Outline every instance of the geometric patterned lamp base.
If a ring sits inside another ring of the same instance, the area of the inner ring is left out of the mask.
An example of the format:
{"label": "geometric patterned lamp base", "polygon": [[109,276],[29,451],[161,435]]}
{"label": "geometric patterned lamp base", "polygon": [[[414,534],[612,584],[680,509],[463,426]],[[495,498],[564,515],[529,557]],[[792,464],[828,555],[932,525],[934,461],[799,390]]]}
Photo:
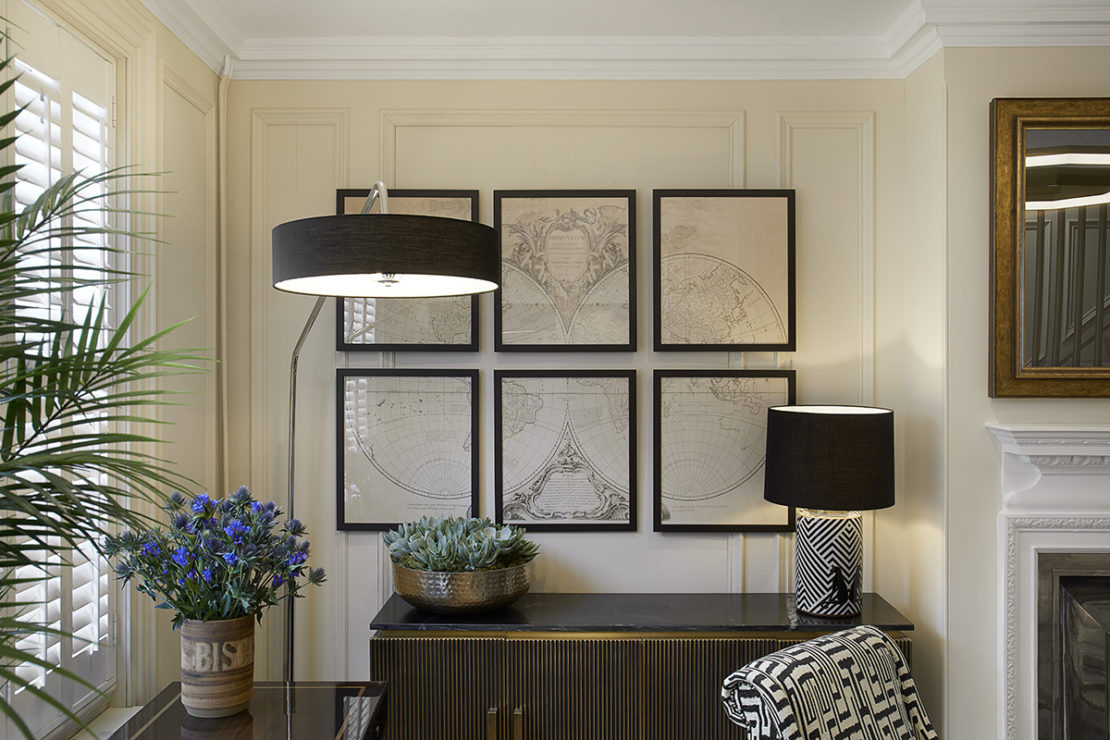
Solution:
{"label": "geometric patterned lamp base", "polygon": [[797,611],[817,616],[842,617],[856,616],[860,613],[862,566],[862,512],[826,511],[797,508],[796,513],[795,569],[796,605]]}

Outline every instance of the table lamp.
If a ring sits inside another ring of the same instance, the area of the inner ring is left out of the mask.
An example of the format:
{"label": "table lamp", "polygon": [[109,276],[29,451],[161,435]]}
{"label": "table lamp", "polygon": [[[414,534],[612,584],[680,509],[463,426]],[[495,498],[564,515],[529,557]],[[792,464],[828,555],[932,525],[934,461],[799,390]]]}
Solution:
{"label": "table lamp", "polygon": [[[281,223],[272,230],[272,286],[283,291],[319,296],[293,349],[290,370],[288,474],[288,519],[294,517],[294,473],[296,380],[299,353],[328,297],[365,297],[420,298],[474,294],[496,290],[500,281],[500,252],[497,232],[491,227],[470,221],[430,216],[388,214],[388,190],[382,182],[376,182],[358,214],[313,217]],[[287,598],[285,654],[282,676],[287,684],[293,680],[293,601]],[[380,214],[369,214],[374,204],[380,200]]]}
{"label": "table lamp", "polygon": [[770,407],[768,415],[764,497],[767,501],[796,508],[795,572],[796,607],[799,612],[822,617],[848,617],[860,614],[862,567],[862,511],[889,507],[894,504],[894,461],[893,412],[888,409],[859,406],[819,405]]}

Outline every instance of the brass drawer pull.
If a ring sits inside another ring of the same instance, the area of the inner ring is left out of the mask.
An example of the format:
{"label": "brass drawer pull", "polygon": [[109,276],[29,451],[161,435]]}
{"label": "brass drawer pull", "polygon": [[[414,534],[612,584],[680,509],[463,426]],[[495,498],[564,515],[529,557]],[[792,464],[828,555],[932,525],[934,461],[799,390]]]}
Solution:
{"label": "brass drawer pull", "polygon": [[486,726],[487,740],[497,740],[498,730],[497,731],[498,717],[498,709],[494,707],[487,710],[486,717]]}

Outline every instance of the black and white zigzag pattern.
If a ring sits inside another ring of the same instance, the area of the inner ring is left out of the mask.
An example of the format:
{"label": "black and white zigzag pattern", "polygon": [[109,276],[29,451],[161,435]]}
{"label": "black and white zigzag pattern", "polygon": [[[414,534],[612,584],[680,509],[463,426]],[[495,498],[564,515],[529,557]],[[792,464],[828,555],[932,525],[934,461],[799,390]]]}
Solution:
{"label": "black and white zigzag pattern", "polygon": [[797,609],[802,612],[825,616],[851,616],[860,613],[860,585],[862,561],[862,521],[860,517],[840,518],[813,517],[800,515],[797,520],[795,573]]}
{"label": "black and white zigzag pattern", "polygon": [[722,700],[729,719],[745,728],[750,738],[764,740],[938,740],[900,650],[890,637],[873,626],[860,626],[795,645],[751,662],[725,679],[722,688]]}

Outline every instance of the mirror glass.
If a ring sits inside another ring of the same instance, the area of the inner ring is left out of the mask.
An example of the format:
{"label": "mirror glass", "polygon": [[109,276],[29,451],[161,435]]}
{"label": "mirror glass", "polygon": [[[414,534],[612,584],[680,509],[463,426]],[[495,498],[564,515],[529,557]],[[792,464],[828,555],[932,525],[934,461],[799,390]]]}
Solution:
{"label": "mirror glass", "polygon": [[1021,366],[1027,368],[1071,367],[1086,368],[1110,367],[1110,270],[1108,266],[1108,212],[1110,208],[1110,128],[1026,128],[1024,136],[1024,191],[1021,272]]}

